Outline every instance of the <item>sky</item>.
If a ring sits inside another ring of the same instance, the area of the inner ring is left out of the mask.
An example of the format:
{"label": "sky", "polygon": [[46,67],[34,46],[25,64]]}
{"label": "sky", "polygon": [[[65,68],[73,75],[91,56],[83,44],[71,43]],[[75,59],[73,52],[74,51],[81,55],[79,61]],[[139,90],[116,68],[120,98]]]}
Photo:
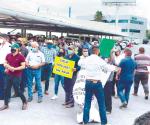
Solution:
{"label": "sky", "polygon": [[[7,8],[11,8],[24,11],[31,12],[36,12],[39,6],[41,11],[45,11],[47,10],[52,13],[62,14],[60,15],[68,16],[68,7],[71,6],[72,8],[72,17],[87,15],[93,15],[97,10],[101,10],[104,14],[113,14],[115,13],[115,9],[112,7],[106,7],[102,6],[102,0],[0,0],[0,5],[5,7]],[[125,7],[121,8],[119,12],[122,14],[129,14],[141,16],[149,19],[150,21],[150,14],[147,12],[150,12],[150,6],[149,8],[150,2],[150,0],[137,0],[137,6],[135,7]]]}
{"label": "sky", "polygon": [[[39,8],[40,8],[40,12],[47,12],[47,11],[52,14],[64,16],[68,16],[68,9],[70,5],[72,8],[72,17],[74,18],[79,16],[83,16],[94,15],[97,10],[98,10],[102,11],[104,15],[110,15],[115,14],[115,8],[113,7],[108,6],[108,7],[102,5],[102,0],[0,0],[0,7],[3,7],[17,10],[22,11],[33,13],[36,13],[38,9]],[[131,14],[132,15],[144,17],[148,19],[150,22],[150,16],[149,11],[150,13],[150,6],[149,8],[150,2],[150,0],[137,0],[137,4],[135,7],[131,6],[127,7],[122,7],[119,9],[119,13],[125,15]]]}

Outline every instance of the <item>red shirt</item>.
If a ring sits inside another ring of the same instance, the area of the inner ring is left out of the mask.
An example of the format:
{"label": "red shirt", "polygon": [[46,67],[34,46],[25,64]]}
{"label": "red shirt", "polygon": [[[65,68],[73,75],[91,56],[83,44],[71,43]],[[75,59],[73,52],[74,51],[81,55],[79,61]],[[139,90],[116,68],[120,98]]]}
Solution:
{"label": "red shirt", "polygon": [[[25,57],[22,55],[18,53],[17,55],[13,56],[13,54],[11,53],[7,55],[6,58],[7,63],[11,66],[16,68],[21,66],[21,63],[25,62]],[[10,75],[17,76],[18,76],[18,77],[22,75],[22,70],[18,70],[13,72],[9,70],[6,72],[6,73]]]}

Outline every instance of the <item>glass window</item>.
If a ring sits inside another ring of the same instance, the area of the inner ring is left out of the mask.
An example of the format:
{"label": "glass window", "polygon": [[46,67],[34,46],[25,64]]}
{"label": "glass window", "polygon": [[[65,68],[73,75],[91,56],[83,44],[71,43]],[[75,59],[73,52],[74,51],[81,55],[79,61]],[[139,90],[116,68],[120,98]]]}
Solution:
{"label": "glass window", "polygon": [[134,33],[140,33],[142,31],[135,29],[130,29],[129,32]]}
{"label": "glass window", "polygon": [[120,20],[117,22],[122,23],[128,23],[128,20]]}
{"label": "glass window", "polygon": [[132,20],[137,20],[137,17],[132,17]]}
{"label": "glass window", "polygon": [[115,23],[117,21],[115,20],[111,20],[110,23]]}
{"label": "glass window", "polygon": [[131,20],[130,19],[130,23],[134,24],[138,24],[143,25],[145,23],[141,21]]}
{"label": "glass window", "polygon": [[143,25],[144,23],[145,22],[139,21],[139,24]]}
{"label": "glass window", "polygon": [[120,31],[124,32],[128,32],[128,29],[123,29]]}

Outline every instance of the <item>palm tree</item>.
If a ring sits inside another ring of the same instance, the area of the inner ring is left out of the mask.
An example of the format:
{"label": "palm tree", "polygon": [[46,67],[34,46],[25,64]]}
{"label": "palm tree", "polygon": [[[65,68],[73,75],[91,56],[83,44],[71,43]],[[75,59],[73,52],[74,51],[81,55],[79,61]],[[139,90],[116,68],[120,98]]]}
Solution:
{"label": "palm tree", "polygon": [[103,15],[101,11],[96,11],[95,15],[94,16],[94,21],[98,21],[98,22],[102,21],[103,17]]}

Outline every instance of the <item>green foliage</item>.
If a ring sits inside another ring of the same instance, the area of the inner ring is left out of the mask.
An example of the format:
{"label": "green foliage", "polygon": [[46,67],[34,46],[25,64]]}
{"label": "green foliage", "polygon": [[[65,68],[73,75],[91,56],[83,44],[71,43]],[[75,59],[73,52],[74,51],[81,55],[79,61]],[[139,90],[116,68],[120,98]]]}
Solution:
{"label": "green foliage", "polygon": [[96,11],[95,15],[94,16],[94,21],[98,21],[98,22],[102,21],[103,17],[103,15],[101,11]]}
{"label": "green foliage", "polygon": [[146,35],[147,39],[150,39],[150,30],[146,30]]}

